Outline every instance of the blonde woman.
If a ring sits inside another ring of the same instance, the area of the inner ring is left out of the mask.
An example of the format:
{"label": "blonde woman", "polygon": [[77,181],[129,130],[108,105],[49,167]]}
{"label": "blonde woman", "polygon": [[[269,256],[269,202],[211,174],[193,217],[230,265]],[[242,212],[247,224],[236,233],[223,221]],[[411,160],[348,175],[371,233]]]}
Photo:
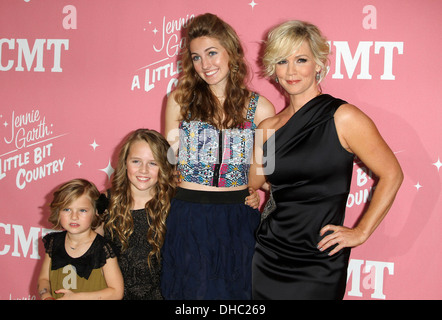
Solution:
{"label": "blonde woman", "polygon": [[[363,244],[374,231],[390,209],[403,178],[402,171],[396,158],[368,116],[353,105],[322,92],[320,85],[326,74],[329,48],[326,40],[316,26],[302,21],[289,21],[277,27],[269,33],[263,59],[267,75],[278,82],[289,98],[290,104],[276,116],[263,121],[259,127],[264,133],[264,144],[262,153],[257,152],[257,156],[265,155],[269,161],[267,165],[274,167],[274,172],[264,175],[265,168],[258,165],[262,161],[254,161],[250,173],[250,185],[258,189],[267,181],[271,188],[271,202],[266,207],[272,208],[257,230],[257,245],[253,260],[253,298],[258,299],[342,299],[345,293],[350,248]],[[354,155],[363,161],[379,179],[369,207],[354,228],[348,228],[343,226],[347,198],[350,188]],[[268,150],[275,150],[273,155],[268,154]]]}

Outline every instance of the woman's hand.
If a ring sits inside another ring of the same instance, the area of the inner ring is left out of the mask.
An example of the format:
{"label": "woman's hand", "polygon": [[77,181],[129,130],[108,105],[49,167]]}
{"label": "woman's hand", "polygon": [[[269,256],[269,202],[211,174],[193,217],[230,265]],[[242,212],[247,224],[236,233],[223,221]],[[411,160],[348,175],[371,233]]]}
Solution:
{"label": "woman's hand", "polygon": [[250,196],[246,197],[245,200],[245,204],[253,208],[253,209],[257,209],[259,206],[260,202],[260,198],[259,193],[255,190],[253,188],[249,187],[249,190]]}
{"label": "woman's hand", "polygon": [[355,247],[365,242],[367,238],[365,234],[357,228],[349,228],[341,226],[331,225],[325,225],[320,231],[320,235],[323,236],[327,232],[332,231],[332,233],[324,237],[318,244],[317,248],[321,251],[323,251],[335,245],[337,245],[331,252],[330,250],[329,256],[333,255],[342,249],[346,247]]}

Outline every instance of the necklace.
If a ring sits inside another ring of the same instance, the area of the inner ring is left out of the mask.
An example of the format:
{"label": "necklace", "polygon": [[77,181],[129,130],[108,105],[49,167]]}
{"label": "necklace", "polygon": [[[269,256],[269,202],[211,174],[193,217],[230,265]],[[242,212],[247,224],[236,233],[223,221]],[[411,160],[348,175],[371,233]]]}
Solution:
{"label": "necklace", "polygon": [[70,242],[68,243],[67,243],[69,248],[72,250],[74,250],[74,251],[85,244],[89,243],[91,240],[92,239],[88,239],[87,241],[77,244],[77,246],[71,246],[71,244],[68,244],[72,241],[69,238],[69,236],[67,240]]}
{"label": "necklace", "polygon": [[81,246],[82,245],[84,244],[82,243],[80,244],[75,247],[72,247],[69,243],[68,245],[70,249],[75,250]]}
{"label": "necklace", "polygon": [[72,247],[69,243],[68,245],[70,249],[75,250],[87,243],[91,242],[89,240],[87,241],[79,244],[75,247]]}

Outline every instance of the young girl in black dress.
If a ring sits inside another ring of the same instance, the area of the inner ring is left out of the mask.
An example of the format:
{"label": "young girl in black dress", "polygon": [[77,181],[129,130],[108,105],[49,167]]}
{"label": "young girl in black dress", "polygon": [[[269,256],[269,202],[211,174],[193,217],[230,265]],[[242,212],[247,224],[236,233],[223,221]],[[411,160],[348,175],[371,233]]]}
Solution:
{"label": "young girl in black dress", "polygon": [[125,141],[120,151],[118,163],[112,182],[109,210],[105,227],[105,237],[111,239],[120,252],[118,257],[124,280],[124,299],[131,300],[162,300],[160,289],[160,250],[164,241],[165,229],[165,222],[170,206],[170,202],[175,190],[174,167],[167,159],[168,143],[161,134],[153,130],[139,129],[130,134]]}

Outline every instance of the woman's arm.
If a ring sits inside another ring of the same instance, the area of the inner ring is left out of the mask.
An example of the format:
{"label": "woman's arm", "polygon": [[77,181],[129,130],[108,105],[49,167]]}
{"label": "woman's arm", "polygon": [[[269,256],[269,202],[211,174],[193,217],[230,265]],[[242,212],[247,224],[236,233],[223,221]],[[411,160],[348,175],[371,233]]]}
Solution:
{"label": "woman's arm", "polygon": [[334,245],[339,244],[330,252],[330,256],[345,247],[354,247],[363,243],[367,240],[384,218],[392,205],[398,190],[403,180],[403,174],[400,166],[394,154],[381,136],[372,120],[356,107],[348,104],[341,106],[335,114],[335,123],[342,146],[350,152],[356,154],[359,158],[379,179],[370,204],[367,210],[363,215],[358,224],[353,228],[349,228],[330,225],[324,226],[320,231],[321,236],[328,231],[333,231],[333,233],[325,237],[318,243],[318,248],[322,251]]}
{"label": "woman's arm", "polygon": [[276,120],[275,117],[271,117],[262,121],[259,125],[255,131],[255,138],[253,152],[249,174],[249,186],[255,190],[262,188],[266,183],[266,173],[271,173],[268,172],[269,168],[264,167],[264,161],[275,155],[273,154],[267,154],[267,159],[264,159],[263,154],[263,144],[273,135],[275,131],[273,128]]}
{"label": "woman's arm", "polygon": [[268,99],[263,96],[259,96],[258,102],[255,113],[254,121],[257,126],[264,120],[271,117],[275,116],[275,109],[273,105]]}
{"label": "woman's arm", "polygon": [[175,100],[175,91],[170,94],[170,95],[167,101],[165,116],[165,131],[164,135],[166,139],[174,151],[175,156],[179,146],[179,134],[180,112],[180,107]]}

